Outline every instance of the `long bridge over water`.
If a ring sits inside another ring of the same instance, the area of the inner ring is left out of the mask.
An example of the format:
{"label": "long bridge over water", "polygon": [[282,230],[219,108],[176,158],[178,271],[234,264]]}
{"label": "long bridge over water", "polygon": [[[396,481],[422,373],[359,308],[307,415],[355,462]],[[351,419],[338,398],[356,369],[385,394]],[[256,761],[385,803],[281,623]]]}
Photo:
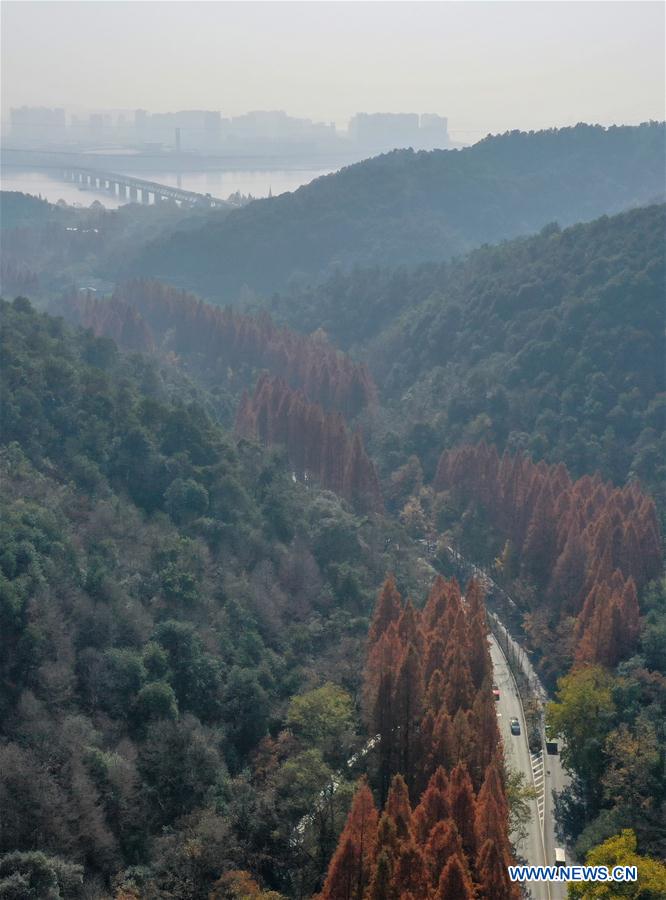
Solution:
{"label": "long bridge over water", "polygon": [[97,189],[118,198],[146,204],[172,200],[182,205],[215,208],[229,207],[229,202],[212,196],[150,181],[132,176],[98,170],[92,168],[69,167],[61,169],[64,181],[76,183],[88,189]]}

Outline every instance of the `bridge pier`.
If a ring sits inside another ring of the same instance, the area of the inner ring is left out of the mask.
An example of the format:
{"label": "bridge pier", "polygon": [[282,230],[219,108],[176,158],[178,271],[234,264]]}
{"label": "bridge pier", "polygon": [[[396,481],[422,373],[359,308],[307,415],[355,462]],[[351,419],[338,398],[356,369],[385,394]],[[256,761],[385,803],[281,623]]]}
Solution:
{"label": "bridge pier", "polygon": [[150,192],[147,188],[143,188],[141,189],[142,197],[142,203],[147,204],[151,203],[150,202]]}

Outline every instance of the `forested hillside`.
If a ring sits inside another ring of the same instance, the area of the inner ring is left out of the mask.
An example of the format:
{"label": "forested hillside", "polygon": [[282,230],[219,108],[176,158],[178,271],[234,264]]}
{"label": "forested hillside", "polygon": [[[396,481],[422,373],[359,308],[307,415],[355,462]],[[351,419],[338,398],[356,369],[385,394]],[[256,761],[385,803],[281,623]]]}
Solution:
{"label": "forested hillside", "polygon": [[116,3],[6,3],[2,10],[2,129],[0,203],[0,900],[666,900],[666,139],[664,3],[184,3]]}
{"label": "forested hillside", "polygon": [[[663,578],[662,542],[653,502],[634,481],[621,488],[604,483],[596,473],[573,482],[564,465],[535,464],[526,455],[497,454],[495,448],[482,444],[443,452],[431,493],[422,489],[407,504],[431,515],[431,526],[444,535],[443,546],[453,544],[468,558],[483,564],[512,599],[502,613],[517,620],[524,643],[556,697],[547,707],[547,724],[552,736],[565,738],[561,757],[573,776],[571,785],[556,799],[560,832],[583,859],[594,846],[630,828],[642,848],[660,858],[666,849],[666,776],[661,755],[666,717],[666,582]],[[666,890],[666,870],[661,871],[659,884]],[[623,836],[624,853],[629,853],[629,837]]]}
{"label": "forested hillside", "polygon": [[353,895],[345,886],[358,885],[357,897],[472,900],[476,897],[513,900],[521,894],[509,881],[506,867],[513,859],[508,832],[508,810],[504,765],[494,700],[491,692],[492,665],[486,640],[487,622],[479,585],[471,581],[463,601],[458,583],[438,578],[433,584],[422,612],[401,597],[392,578],[386,581],[378,597],[369,635],[364,682],[365,709],[369,733],[377,735],[374,785],[380,800],[381,819],[367,784],[359,785],[321,895],[322,900],[334,900]]}
{"label": "forested hillside", "polygon": [[190,224],[200,226],[206,219],[206,209],[180,207],[175,203],[167,202],[155,205],[133,203],[114,209],[106,209],[98,200],[85,208],[49,203],[36,197],[16,192],[0,191],[0,222],[2,242],[2,258],[0,268],[0,289],[6,297],[24,293],[37,300],[46,300],[72,286],[109,290],[113,285],[118,268],[137,248],[178,227],[181,231]]}
{"label": "forested hillside", "polygon": [[[234,293],[249,272],[278,286],[306,255],[315,269],[357,258],[383,264],[335,274],[324,282],[294,280],[289,292],[248,301],[253,310],[223,309],[151,277],[128,280],[109,292],[68,288],[49,306],[71,322],[36,311],[23,296],[2,305],[0,427],[0,896],[210,900],[320,896],[321,900],[515,900],[505,872],[519,845],[513,825],[529,821],[523,775],[507,770],[498,731],[482,584],[434,577],[487,569],[488,603],[500,602],[552,694],[546,719],[573,779],[556,804],[560,832],[578,858],[638,860],[662,896],[666,870],[649,857],[666,853],[664,748],[666,712],[666,612],[661,519],[666,509],[664,335],[666,206],[654,204],[563,229],[551,222],[536,235],[480,248],[446,263],[449,253],[546,222],[548,206],[582,217],[631,204],[653,190],[664,127],[578,129],[491,138],[461,153],[390,153],[291,195],[251,205],[204,231],[187,215],[182,257],[169,237],[150,264],[199,260],[199,268],[179,280]],[[99,212],[56,211],[20,201],[16,207],[42,224],[12,225],[7,276],[43,296],[32,258],[59,283],[70,261],[90,273],[143,239],[157,222]]]}
{"label": "forested hillside", "polygon": [[[589,851],[596,860],[622,829],[633,829],[643,850],[663,855],[666,782],[660,759],[666,698],[666,608],[661,557],[662,536],[649,492],[656,498],[662,520],[666,509],[664,341],[663,326],[666,208],[656,205],[562,230],[553,224],[534,237],[480,249],[457,262],[413,268],[360,270],[331,278],[325,285],[274,298],[271,307],[276,316],[326,330],[330,337],[368,362],[379,388],[380,410],[371,430],[370,450],[384,475],[384,497],[414,536],[443,535],[442,546],[454,545],[470,560],[486,565],[513,598],[513,611],[543,676],[557,692],[548,714],[551,729],[566,738],[565,760],[575,779],[558,802],[559,826],[582,860]],[[441,565],[448,566],[448,554],[441,550]]]}
{"label": "forested hillside", "polygon": [[329,268],[408,263],[445,259],[480,245],[535,231],[554,219],[565,225],[663,198],[664,124],[653,123],[635,127],[582,126],[533,133],[512,132],[486,139],[465,150],[424,152],[396,151],[358,164],[317,180],[293,193],[255,202],[217,222],[210,216],[205,227],[171,235],[139,250],[128,266],[129,273],[161,278],[198,291],[215,300],[236,300],[242,286],[269,293],[283,287],[290,278],[311,280]]}
{"label": "forested hillside", "polygon": [[513,451],[525,449],[537,458],[565,463],[575,476],[600,471],[603,477],[621,484],[631,473],[650,489],[665,507],[666,414],[663,323],[663,299],[666,295],[664,235],[666,228],[666,208],[660,204],[564,229],[549,225],[538,236],[480,249],[458,262],[396,270],[359,270],[347,276],[336,276],[320,288],[274,299],[273,314],[291,321],[304,321],[306,329],[321,327],[336,342],[368,361],[387,411],[374,448],[385,471],[391,471],[410,454],[418,455],[428,477],[432,476],[441,447],[482,440]]}
{"label": "forested hillside", "polygon": [[347,813],[355,770],[349,770],[327,811],[308,820],[294,842],[294,829],[360,742],[356,705],[365,636],[375,588],[391,567],[418,590],[421,578],[400,530],[381,520],[357,519],[335,496],[295,482],[281,457],[244,440],[237,444],[205,412],[196,389],[172,368],[162,369],[145,357],[121,355],[111,340],[69,328],[20,300],[2,304],[0,639],[2,740],[0,744],[0,884],[6,896],[79,896],[84,872],[87,896],[148,897],[246,896],[252,884],[295,894],[317,889]]}
{"label": "forested hillside", "polygon": [[231,422],[242,389],[253,389],[257,373],[267,369],[274,375],[284,378],[293,387],[303,390],[308,399],[321,405],[324,410],[337,410],[351,418],[376,400],[376,389],[365,364],[357,363],[330,344],[322,332],[309,335],[276,326],[265,312],[255,316],[240,313],[229,307],[222,309],[204,303],[197,297],[152,280],[134,280],[118,286],[110,298],[104,299],[88,292],[69,291],[51,307],[69,320],[115,340],[125,349],[153,352],[176,361],[209,389],[220,401],[221,409]]}
{"label": "forested hillside", "polygon": [[542,672],[558,675],[574,661],[580,665],[599,664],[612,668],[638,650],[639,610],[637,598],[662,572],[661,538],[654,501],[633,481],[621,490],[587,475],[573,483],[565,465],[536,464],[526,456],[505,454],[500,458],[495,448],[482,444],[442,453],[433,486],[438,495],[439,529],[460,529],[460,545],[476,560],[493,564],[506,584],[520,577],[531,589],[525,592],[524,612],[531,642],[539,654]]}

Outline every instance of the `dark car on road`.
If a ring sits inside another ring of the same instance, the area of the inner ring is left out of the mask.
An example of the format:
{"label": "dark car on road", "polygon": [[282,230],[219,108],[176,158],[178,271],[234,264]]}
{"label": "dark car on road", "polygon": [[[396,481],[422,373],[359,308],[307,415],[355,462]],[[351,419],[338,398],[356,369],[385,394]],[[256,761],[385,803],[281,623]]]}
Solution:
{"label": "dark car on road", "polygon": [[513,717],[510,721],[510,730],[513,735],[521,735],[521,729],[519,721],[517,718]]}

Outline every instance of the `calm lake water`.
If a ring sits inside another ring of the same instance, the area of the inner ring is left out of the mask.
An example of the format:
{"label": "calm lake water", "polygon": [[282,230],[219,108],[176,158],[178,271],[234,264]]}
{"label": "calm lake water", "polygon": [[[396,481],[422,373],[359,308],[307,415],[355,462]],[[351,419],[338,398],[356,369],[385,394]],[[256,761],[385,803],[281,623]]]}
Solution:
{"label": "calm lake water", "polygon": [[[295,169],[287,170],[211,171],[206,172],[172,173],[141,172],[137,177],[167,185],[173,186],[223,199],[236,192],[258,198],[268,196],[270,190],[275,195],[294,190],[322,175],[331,173],[336,169]],[[26,171],[5,167],[0,174],[0,186],[2,190],[15,191],[41,196],[47,200],[54,203],[61,199],[70,204],[89,206],[95,199],[109,208],[117,208],[121,202],[100,191],[79,189],[77,185],[59,180],[46,172]]]}

